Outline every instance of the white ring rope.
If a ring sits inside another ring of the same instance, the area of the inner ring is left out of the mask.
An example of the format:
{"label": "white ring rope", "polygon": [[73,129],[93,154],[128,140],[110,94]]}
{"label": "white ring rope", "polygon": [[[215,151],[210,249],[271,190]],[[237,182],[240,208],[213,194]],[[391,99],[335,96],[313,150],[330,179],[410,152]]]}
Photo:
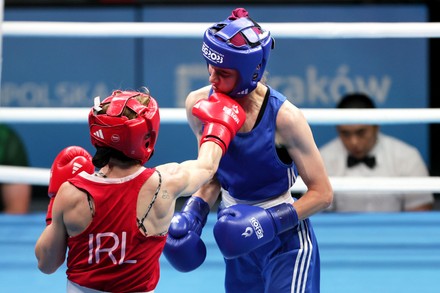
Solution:
{"label": "white ring rope", "polygon": [[[110,37],[148,37],[171,38],[200,38],[203,34],[204,30],[212,24],[203,22],[100,22],[58,22],[36,21],[4,21],[3,26],[3,36],[8,37],[12,36],[19,37]],[[303,22],[267,23],[261,22],[262,27],[268,29],[277,38],[375,38],[440,38],[440,23],[418,22]]]}
{"label": "white ring rope", "polygon": [[[391,124],[440,123],[440,109],[419,109],[409,108],[407,109],[301,109],[310,124],[321,125],[350,124],[358,123],[373,124]],[[31,122],[48,123],[58,122],[79,123],[86,123],[90,108],[28,108],[0,107],[0,122],[15,123],[27,123]],[[187,121],[185,109],[181,108],[160,108],[161,123],[186,123]]]}
{"label": "white ring rope", "polygon": [[[330,177],[334,192],[366,192],[403,192],[407,193],[424,192],[440,192],[440,177]],[[49,184],[50,169],[40,168],[22,167],[0,166],[0,182],[17,183],[25,183],[44,186]],[[291,189],[292,192],[304,192],[308,189],[299,176],[297,181]]]}
{"label": "white ring rope", "polygon": [[[400,193],[431,192],[440,192],[440,177],[329,177],[335,192],[396,192]],[[50,174],[50,169],[27,167],[22,167],[0,166],[0,182],[15,183],[27,183],[33,185],[39,185],[43,186],[48,185]],[[292,192],[305,192],[307,188],[300,177],[291,189]]]}

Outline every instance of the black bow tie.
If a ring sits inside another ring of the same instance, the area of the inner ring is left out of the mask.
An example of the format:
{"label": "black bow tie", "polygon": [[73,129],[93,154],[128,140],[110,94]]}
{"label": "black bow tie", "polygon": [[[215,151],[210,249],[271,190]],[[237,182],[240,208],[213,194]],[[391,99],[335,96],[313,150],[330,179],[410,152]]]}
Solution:
{"label": "black bow tie", "polygon": [[360,163],[364,163],[365,164],[370,168],[374,168],[376,164],[376,160],[375,157],[367,157],[369,156],[359,159],[358,159],[352,156],[348,156],[347,160],[347,164],[348,168],[350,168]]}

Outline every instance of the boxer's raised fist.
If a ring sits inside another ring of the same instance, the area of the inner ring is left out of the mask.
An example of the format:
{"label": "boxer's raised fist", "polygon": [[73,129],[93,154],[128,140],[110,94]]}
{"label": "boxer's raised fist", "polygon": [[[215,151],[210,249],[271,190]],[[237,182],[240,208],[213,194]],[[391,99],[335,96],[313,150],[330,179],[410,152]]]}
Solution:
{"label": "boxer's raised fist", "polygon": [[71,146],[62,150],[55,159],[51,167],[48,191],[48,195],[50,198],[46,218],[46,225],[50,224],[52,220],[52,208],[55,196],[59,189],[62,183],[66,182],[69,179],[74,177],[81,172],[84,171],[90,174],[94,174],[94,168],[91,155],[84,149],[78,146]]}
{"label": "boxer's raised fist", "polygon": [[204,128],[200,144],[202,144],[207,141],[212,141],[218,144],[222,149],[224,154],[226,152],[230,142],[234,137],[245,121],[246,117],[245,111],[242,108],[235,100],[224,94],[219,93],[215,93],[210,96],[208,100],[203,99],[197,102],[193,107],[192,111],[193,115],[199,118],[204,124]]}

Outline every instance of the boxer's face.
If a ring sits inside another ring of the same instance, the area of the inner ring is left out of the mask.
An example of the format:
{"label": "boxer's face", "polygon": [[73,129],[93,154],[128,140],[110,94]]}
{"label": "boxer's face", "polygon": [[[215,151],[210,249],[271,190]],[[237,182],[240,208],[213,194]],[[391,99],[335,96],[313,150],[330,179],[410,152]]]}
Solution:
{"label": "boxer's face", "polygon": [[337,129],[339,136],[345,147],[350,154],[356,158],[360,159],[364,157],[371,151],[375,144],[377,139],[377,135],[379,127],[376,125],[338,125]]}
{"label": "boxer's face", "polygon": [[209,65],[208,67],[209,77],[209,81],[212,86],[214,91],[226,94],[230,93],[234,88],[238,80],[238,72],[233,69],[227,69]]}

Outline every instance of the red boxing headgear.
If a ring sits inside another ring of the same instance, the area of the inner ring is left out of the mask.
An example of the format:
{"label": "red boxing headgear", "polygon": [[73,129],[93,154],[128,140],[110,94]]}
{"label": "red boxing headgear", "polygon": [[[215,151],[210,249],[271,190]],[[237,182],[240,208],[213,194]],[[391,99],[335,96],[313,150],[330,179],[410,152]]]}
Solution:
{"label": "red boxing headgear", "polygon": [[[153,97],[149,97],[149,102],[147,106],[141,104],[136,98],[141,95],[146,95],[145,93],[130,91],[119,91],[114,92],[97,106],[93,107],[89,114],[89,124],[91,141],[94,146],[114,148],[130,158],[139,160],[143,164],[148,161],[153,153],[155,144],[158,136],[160,120],[159,109],[157,102]],[[130,119],[122,115],[124,108],[127,107],[136,113],[136,118]],[[107,104],[110,104],[106,113],[98,114],[102,107]]]}

